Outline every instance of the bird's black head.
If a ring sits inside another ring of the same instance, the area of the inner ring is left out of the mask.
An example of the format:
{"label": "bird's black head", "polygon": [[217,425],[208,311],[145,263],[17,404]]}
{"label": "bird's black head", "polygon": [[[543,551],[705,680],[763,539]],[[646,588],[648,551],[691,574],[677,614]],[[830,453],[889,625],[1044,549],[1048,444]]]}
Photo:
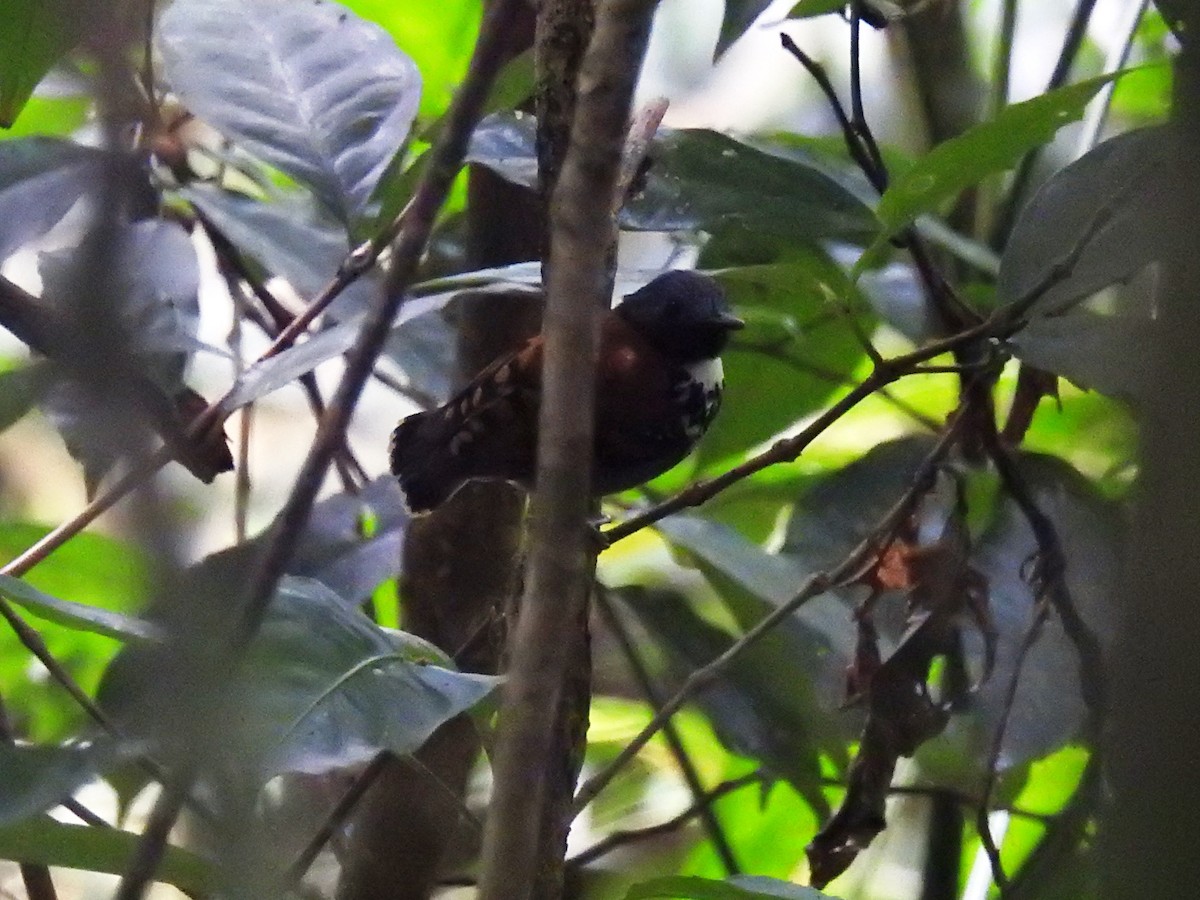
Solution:
{"label": "bird's black head", "polygon": [[742,328],[744,323],[731,313],[722,288],[712,278],[693,271],[677,270],[664,273],[626,298],[614,311],[658,349],[685,363],[716,357],[725,345],[730,331]]}

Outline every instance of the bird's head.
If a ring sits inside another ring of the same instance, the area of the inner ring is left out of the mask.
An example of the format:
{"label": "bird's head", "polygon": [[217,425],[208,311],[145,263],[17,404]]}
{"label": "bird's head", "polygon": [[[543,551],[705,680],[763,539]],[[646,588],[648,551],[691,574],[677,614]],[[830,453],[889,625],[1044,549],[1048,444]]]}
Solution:
{"label": "bird's head", "polygon": [[732,314],[722,288],[712,278],[694,271],[677,270],[664,273],[638,290],[626,296],[615,312],[657,349],[683,362],[689,362],[716,357],[725,346],[730,331],[743,328],[744,322]]}

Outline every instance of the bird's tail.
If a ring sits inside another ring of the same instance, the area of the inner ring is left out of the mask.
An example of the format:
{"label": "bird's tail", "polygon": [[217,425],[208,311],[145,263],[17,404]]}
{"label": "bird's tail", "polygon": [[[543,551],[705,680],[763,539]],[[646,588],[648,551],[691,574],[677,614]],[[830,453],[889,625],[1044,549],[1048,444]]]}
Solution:
{"label": "bird's tail", "polygon": [[392,434],[390,444],[390,465],[392,473],[397,477],[408,508],[414,514],[427,513],[447,500],[464,481],[454,456],[448,451],[436,418],[438,411],[416,413],[402,420]]}

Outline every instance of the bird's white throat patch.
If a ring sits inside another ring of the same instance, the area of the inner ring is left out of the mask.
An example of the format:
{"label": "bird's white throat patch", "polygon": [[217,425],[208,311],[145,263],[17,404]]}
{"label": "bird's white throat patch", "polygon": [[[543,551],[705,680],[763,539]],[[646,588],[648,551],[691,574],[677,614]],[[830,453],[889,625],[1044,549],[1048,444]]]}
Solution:
{"label": "bird's white throat patch", "polygon": [[723,385],[723,367],[720,358],[713,358],[685,365],[684,368],[690,380],[702,386],[706,394],[714,390],[719,391]]}

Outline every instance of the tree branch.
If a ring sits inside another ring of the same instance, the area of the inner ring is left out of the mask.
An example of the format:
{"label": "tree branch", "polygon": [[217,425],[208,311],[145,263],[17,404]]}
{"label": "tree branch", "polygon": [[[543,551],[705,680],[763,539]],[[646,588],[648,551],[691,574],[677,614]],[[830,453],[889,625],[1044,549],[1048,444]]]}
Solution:
{"label": "tree branch", "polygon": [[549,781],[564,761],[551,758],[570,659],[590,589],[595,547],[589,536],[590,491],[595,377],[600,317],[610,306],[616,225],[613,209],[632,97],[648,37],[655,0],[608,0],[599,7],[593,38],[582,62],[570,145],[552,195],[548,296],[544,332],[546,338],[536,484],[531,510],[530,551],[524,596],[512,640],[512,666],[504,692],[494,757],[494,793],[484,839],[480,896],[485,900],[530,897],[537,882],[539,865],[552,862],[538,859],[541,830],[558,811],[545,809]]}

